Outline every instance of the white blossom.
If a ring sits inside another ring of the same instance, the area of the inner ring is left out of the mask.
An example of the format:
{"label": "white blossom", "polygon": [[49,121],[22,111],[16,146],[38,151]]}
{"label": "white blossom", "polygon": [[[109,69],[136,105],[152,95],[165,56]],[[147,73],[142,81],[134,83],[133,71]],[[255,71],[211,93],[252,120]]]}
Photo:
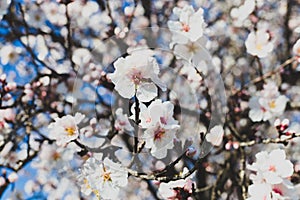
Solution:
{"label": "white blossom", "polygon": [[188,42],[189,41],[194,42],[198,40],[199,38],[203,36],[204,28],[206,25],[204,21],[203,14],[203,10],[204,9],[200,8],[195,12],[195,11],[192,6],[188,5],[187,5],[182,8],[176,7],[173,9],[173,13],[178,17],[178,21],[168,21],[168,27],[172,33],[172,42],[177,43],[184,44]]}
{"label": "white blossom", "polygon": [[222,127],[223,126],[218,125],[216,126],[214,126],[206,136],[206,140],[215,146],[220,146],[223,140],[224,131]]}
{"label": "white blossom", "polygon": [[115,69],[114,73],[107,75],[112,81],[115,85],[116,90],[122,97],[127,98],[132,98],[136,94],[137,98],[142,102],[146,102],[151,100],[157,96],[157,84],[164,92],[166,89],[165,84],[161,82],[158,76],[159,72],[159,68],[158,64],[156,60],[153,56],[153,51],[149,50],[141,50],[137,51],[133,51],[129,56],[119,58],[114,64]]}
{"label": "white blossom", "polygon": [[249,112],[249,116],[251,120],[255,122],[260,121],[266,121],[279,116],[284,112],[288,98],[284,95],[280,95],[278,88],[274,82],[270,81],[268,83],[264,85],[264,89],[257,95],[250,98],[249,103],[250,110]]}
{"label": "white blossom", "polygon": [[264,30],[257,30],[256,32],[254,31],[251,32],[248,36],[245,42],[245,43],[247,50],[248,53],[254,56],[258,56],[260,58],[266,57],[273,49],[274,45],[273,44],[271,40],[270,42],[270,34]]}
{"label": "white blossom", "polygon": [[48,126],[49,130],[49,137],[56,140],[57,145],[64,145],[69,142],[75,139],[79,136],[79,133],[77,125],[83,120],[85,116],[83,115],[84,114],[76,113],[74,117],[70,115],[63,116],[62,118],[54,118],[55,122],[53,122]]}
{"label": "white blossom", "polygon": [[[174,107],[172,103],[167,101],[168,102],[163,102],[160,100],[155,100],[150,104],[148,108],[143,104],[140,105],[141,114],[140,116],[141,124],[140,122],[141,127],[146,129],[141,137],[146,142],[145,147],[147,148],[151,148],[151,154],[155,157],[159,159],[164,158],[167,154],[167,150],[173,148],[174,146],[173,140],[176,138],[176,132],[179,128],[178,122],[173,117],[173,111]],[[132,113],[135,113],[135,103],[131,109]],[[129,118],[135,119],[135,114]]]}
{"label": "white blossom", "polygon": [[67,23],[66,12],[66,7],[64,4],[60,4],[53,2],[44,2],[41,7],[47,18],[50,22],[56,25],[60,25],[61,26],[66,24]]}
{"label": "white blossom", "polygon": [[12,45],[6,45],[2,47],[1,48],[0,53],[1,61],[3,65],[9,64],[13,65],[16,64],[19,58],[19,54],[21,53],[21,48],[17,47],[15,47]]}
{"label": "white blossom", "polygon": [[101,162],[91,157],[86,161],[81,170],[82,178],[85,177],[83,180],[85,185],[82,186],[83,191],[87,194],[91,192],[91,191],[97,195],[104,199],[118,199],[119,191],[120,193],[121,188],[126,186],[128,182],[127,178],[128,174],[126,170],[119,164],[114,162],[107,158],[105,158],[103,162]]}
{"label": "white blossom", "polygon": [[115,113],[116,113],[115,126],[116,130],[121,131],[119,132],[129,131],[129,132],[134,130],[134,129],[131,125],[128,119],[128,118],[127,114],[123,114],[123,110],[122,108],[118,108]]}
{"label": "white blossom", "polygon": [[35,4],[31,4],[30,8],[29,9],[25,14],[25,19],[28,24],[29,25],[36,28],[43,28],[41,27],[45,26],[46,18],[45,14],[41,8]]}
{"label": "white blossom", "polygon": [[277,150],[274,150],[269,153],[265,151],[259,152],[256,156],[256,162],[251,165],[248,166],[248,169],[257,173],[256,175],[252,176],[251,180],[252,179],[256,182],[265,182],[271,184],[278,184],[282,183],[283,179],[290,177],[293,173],[293,171],[294,171],[292,162],[288,160],[287,161],[285,151],[280,149],[275,149]]}
{"label": "white blossom", "polygon": [[235,25],[240,26],[241,26],[245,19],[247,19],[250,14],[254,11],[255,7],[255,0],[246,0],[241,6],[233,8],[230,13],[231,17],[235,20]]}

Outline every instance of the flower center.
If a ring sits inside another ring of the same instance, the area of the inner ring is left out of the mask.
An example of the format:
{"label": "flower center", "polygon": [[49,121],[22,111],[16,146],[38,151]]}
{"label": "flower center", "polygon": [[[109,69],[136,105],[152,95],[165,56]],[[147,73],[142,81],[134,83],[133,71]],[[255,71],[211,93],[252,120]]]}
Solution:
{"label": "flower center", "polygon": [[102,176],[103,178],[104,183],[105,182],[108,181],[112,181],[110,174],[112,173],[108,172],[104,172]]}
{"label": "flower center", "polygon": [[283,193],[281,189],[280,188],[276,188],[276,187],[272,189],[273,191],[274,192],[280,195],[281,196],[283,196]]}
{"label": "flower center", "polygon": [[163,129],[157,129],[159,130],[155,131],[154,136],[154,141],[159,140],[164,136],[165,132],[165,130]]}
{"label": "flower center", "polygon": [[12,53],[9,53],[8,57],[11,61],[12,60],[15,58],[15,53],[11,52]]}
{"label": "flower center", "polygon": [[89,184],[87,179],[85,178],[83,181],[87,189],[90,189],[91,188]]}
{"label": "flower center", "polygon": [[190,26],[188,24],[182,23],[182,29],[181,30],[185,32],[189,32],[190,28]]}
{"label": "flower center", "polygon": [[34,17],[34,18],[36,21],[40,21],[41,19],[40,15],[38,14],[37,13]]}
{"label": "flower center", "polygon": [[269,101],[269,106],[272,110],[273,109],[276,107],[276,104],[274,100],[270,102]]}
{"label": "flower center", "polygon": [[135,85],[139,85],[141,83],[143,76],[142,78],[142,73],[139,71],[133,71],[133,73],[131,73],[130,78],[132,80]]}
{"label": "flower center", "polygon": [[259,43],[257,44],[256,45],[256,49],[258,50],[262,50],[263,46],[263,45]]}
{"label": "flower center", "polygon": [[57,161],[58,160],[61,158],[60,154],[58,152],[54,152],[52,156],[53,160]]}
{"label": "flower center", "polygon": [[146,121],[146,123],[149,123],[153,120],[151,118],[147,118]]}
{"label": "flower center", "polygon": [[269,171],[276,172],[276,167],[274,165],[270,165],[272,166],[269,166]]}
{"label": "flower center", "polygon": [[75,133],[75,129],[71,127],[67,127],[66,129],[65,127],[65,131],[66,131],[68,136],[73,136]]}
{"label": "flower center", "polygon": [[197,51],[198,47],[193,43],[187,45],[188,49],[189,52],[193,53]]}

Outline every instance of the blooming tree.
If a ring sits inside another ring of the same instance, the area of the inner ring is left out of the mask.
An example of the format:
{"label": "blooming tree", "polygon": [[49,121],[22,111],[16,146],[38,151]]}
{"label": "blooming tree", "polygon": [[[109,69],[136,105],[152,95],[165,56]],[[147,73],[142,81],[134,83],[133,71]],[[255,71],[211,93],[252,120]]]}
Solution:
{"label": "blooming tree", "polygon": [[203,1],[199,0],[188,1],[140,0],[25,0],[1,0],[0,6],[0,199],[183,199],[201,199],[300,200],[300,156],[299,152],[300,136],[300,35],[299,2],[295,0],[276,1],[272,0]]}

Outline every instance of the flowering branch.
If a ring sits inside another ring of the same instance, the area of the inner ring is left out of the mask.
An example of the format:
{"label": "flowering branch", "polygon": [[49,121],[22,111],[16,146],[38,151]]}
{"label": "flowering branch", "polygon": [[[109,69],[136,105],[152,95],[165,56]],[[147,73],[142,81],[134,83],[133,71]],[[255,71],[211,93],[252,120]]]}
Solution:
{"label": "flowering branch", "polygon": [[247,147],[252,146],[258,144],[268,144],[272,143],[277,144],[282,144],[286,145],[288,142],[289,141],[295,138],[300,137],[300,133],[297,133],[293,134],[278,138],[271,138],[263,139],[253,140],[246,142],[242,142],[239,144],[241,148],[242,147]]}

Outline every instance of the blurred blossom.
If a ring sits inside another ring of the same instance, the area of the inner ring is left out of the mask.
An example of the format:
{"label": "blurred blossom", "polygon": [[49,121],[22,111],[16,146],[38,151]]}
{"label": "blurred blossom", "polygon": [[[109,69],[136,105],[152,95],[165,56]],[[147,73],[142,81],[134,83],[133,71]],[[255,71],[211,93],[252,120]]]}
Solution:
{"label": "blurred blossom", "polygon": [[30,6],[28,10],[25,15],[25,19],[28,24],[28,25],[32,26],[36,28],[40,28],[44,26],[45,26],[46,18],[45,14],[41,8],[35,4],[31,5],[30,3]]}
{"label": "blurred blossom", "polygon": [[242,26],[244,20],[248,18],[250,14],[254,11],[255,7],[255,0],[246,0],[242,5],[238,7],[234,7],[231,11],[230,14],[231,16],[234,20],[237,26]]}
{"label": "blurred blossom", "polygon": [[287,161],[285,151],[280,149],[275,149],[277,150],[274,150],[269,153],[265,151],[257,153],[256,156],[256,162],[251,165],[248,166],[248,170],[249,169],[256,172],[256,175],[251,176],[251,179],[255,182],[253,183],[258,182],[272,184],[278,184],[282,183],[284,179],[289,177],[293,174],[293,170],[294,171],[292,162],[288,160]]}
{"label": "blurred blossom", "polygon": [[13,46],[14,45],[7,45],[3,47],[2,47],[0,51],[1,64],[2,63],[4,65],[9,64],[13,65],[16,64],[19,58],[19,55],[21,52],[22,51],[21,48]]}
{"label": "blurred blossom", "polygon": [[217,125],[219,126],[214,126],[206,136],[206,140],[215,146],[220,146],[223,140],[224,131],[222,127],[223,126]]}
{"label": "blurred blossom", "polygon": [[192,43],[193,42],[197,41],[199,38],[203,36],[204,29],[205,25],[203,17],[203,11],[200,7],[195,13],[195,11],[192,6],[188,5],[187,5],[182,8],[176,7],[173,10],[174,15],[178,16],[178,21],[168,21],[168,27],[172,33],[172,41],[175,43],[186,44],[189,39]]}
{"label": "blurred blossom", "polygon": [[272,40],[271,42],[270,34],[264,30],[259,30],[255,31],[252,31],[248,36],[245,42],[245,43],[247,50],[248,53],[254,56],[258,56],[260,58],[266,57],[270,52],[272,52],[274,46]]}
{"label": "blurred blossom", "polygon": [[56,25],[57,25],[61,26],[66,24],[67,23],[66,12],[66,8],[64,4],[60,4],[53,2],[44,2],[41,7],[47,18],[50,22]]}
{"label": "blurred blossom", "polygon": [[278,88],[274,82],[270,81],[264,85],[264,89],[258,93],[249,100],[249,105],[250,109],[249,116],[251,120],[255,122],[258,121],[266,121],[279,116],[284,112],[288,99],[285,95],[280,95]]}

